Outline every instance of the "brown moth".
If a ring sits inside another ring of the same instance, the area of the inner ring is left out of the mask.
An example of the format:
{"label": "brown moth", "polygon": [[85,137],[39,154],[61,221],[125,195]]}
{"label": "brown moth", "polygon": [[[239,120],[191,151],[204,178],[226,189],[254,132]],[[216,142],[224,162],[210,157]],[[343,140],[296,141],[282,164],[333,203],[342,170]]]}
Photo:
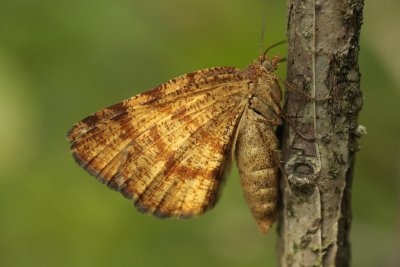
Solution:
{"label": "brown moth", "polygon": [[223,180],[224,172],[236,152],[237,163],[245,198],[261,232],[266,233],[274,222],[277,211],[278,189],[277,173],[279,164],[274,155],[279,146],[273,127],[281,124],[281,90],[275,72],[280,58],[276,55],[270,59],[264,54],[253,63],[243,70],[232,67],[219,67],[196,71],[171,80],[151,90],[101,110],[75,124],[68,133],[68,139],[71,144],[71,152],[77,163],[112,189],[119,191],[127,198],[132,200],[140,211],[160,217],[186,218],[202,214],[216,203],[220,185]]}

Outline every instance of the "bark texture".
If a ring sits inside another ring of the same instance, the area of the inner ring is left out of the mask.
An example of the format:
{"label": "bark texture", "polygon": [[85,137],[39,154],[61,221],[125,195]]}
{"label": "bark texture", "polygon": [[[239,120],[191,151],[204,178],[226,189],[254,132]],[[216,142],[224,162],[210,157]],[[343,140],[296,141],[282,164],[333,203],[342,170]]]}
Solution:
{"label": "bark texture", "polygon": [[[350,266],[350,244],[348,239],[351,219],[351,210],[350,206],[352,173],[355,153],[358,148],[357,139],[363,132],[363,128],[357,126],[357,115],[362,105],[362,96],[360,88],[360,74],[358,66],[359,37],[362,19],[363,0],[288,0],[288,56],[287,77],[288,87],[285,107],[287,118],[282,137],[282,155],[284,175],[281,180],[281,212],[279,218],[279,262],[280,266]],[[301,94],[296,90],[305,92],[310,98]]]}

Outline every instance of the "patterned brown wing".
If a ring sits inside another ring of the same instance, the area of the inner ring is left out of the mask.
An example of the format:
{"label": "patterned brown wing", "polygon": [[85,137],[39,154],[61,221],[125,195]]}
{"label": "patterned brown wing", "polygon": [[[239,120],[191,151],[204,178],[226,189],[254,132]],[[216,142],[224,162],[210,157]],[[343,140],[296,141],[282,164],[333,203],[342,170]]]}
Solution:
{"label": "patterned brown wing", "polygon": [[248,81],[242,78],[238,69],[223,67],[194,72],[172,80],[150,91],[127,100],[98,112],[78,123],[72,128],[68,135],[71,145],[72,154],[78,163],[110,187],[119,191],[126,197],[133,199],[139,210],[163,217],[188,217],[202,213],[214,204],[225,166],[228,160],[239,120],[247,103],[249,94]]}
{"label": "patterned brown wing", "polygon": [[222,83],[231,79],[235,80],[239,78],[237,73],[241,70],[231,67],[218,67],[192,72],[171,80],[149,91],[132,97],[109,107],[103,109],[91,115],[74,125],[68,133],[68,140],[71,142],[76,139],[81,135],[94,128],[98,127],[112,119],[116,118],[118,116],[123,116],[127,113],[145,112],[146,109],[156,107],[154,106],[167,105],[175,101],[184,99],[185,97],[200,93],[210,88],[209,83]]}

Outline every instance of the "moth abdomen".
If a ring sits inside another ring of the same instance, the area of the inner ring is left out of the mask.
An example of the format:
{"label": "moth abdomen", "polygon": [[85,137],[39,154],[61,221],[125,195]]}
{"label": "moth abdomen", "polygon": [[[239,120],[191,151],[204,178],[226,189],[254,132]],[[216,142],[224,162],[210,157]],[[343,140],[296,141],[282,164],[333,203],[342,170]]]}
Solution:
{"label": "moth abdomen", "polygon": [[272,127],[259,115],[253,109],[247,109],[240,126],[238,135],[236,151],[238,167],[244,196],[261,232],[265,234],[276,219],[278,196],[277,164],[274,155],[278,146],[278,142]]}

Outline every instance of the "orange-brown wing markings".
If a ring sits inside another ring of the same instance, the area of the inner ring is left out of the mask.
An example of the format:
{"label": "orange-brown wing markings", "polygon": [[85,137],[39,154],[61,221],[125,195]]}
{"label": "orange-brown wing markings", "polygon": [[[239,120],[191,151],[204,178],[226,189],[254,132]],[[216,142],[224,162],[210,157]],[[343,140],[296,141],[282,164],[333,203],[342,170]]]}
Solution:
{"label": "orange-brown wing markings", "polygon": [[[207,112],[207,108],[232,97],[242,99],[245,95],[242,88],[231,88],[232,86],[226,85],[210,92],[206,95],[199,97],[193,101],[182,103],[178,106],[174,108],[175,112],[171,113],[163,112],[163,109],[156,109],[157,115],[149,118],[142,114],[145,118],[144,122],[135,126],[132,118],[137,116],[128,114],[121,118],[124,123],[115,125],[115,121],[110,121],[110,128],[100,134],[92,130],[83,135],[72,144],[72,151],[77,161],[94,175],[104,172],[101,176],[107,181],[110,176],[110,171],[118,167],[113,163],[120,162],[125,157],[124,150],[127,146],[132,146],[136,148],[135,160],[140,157],[143,152],[150,153],[141,145],[152,141],[151,138],[156,134],[155,127],[161,124],[165,124],[164,130],[169,128],[169,132],[163,132],[160,136],[167,138],[171,132],[178,130],[178,127],[188,127],[187,121],[202,115],[203,112]],[[149,110],[147,115],[153,114],[152,110]],[[113,162],[112,166],[106,168],[109,163]],[[158,140],[154,145],[161,145]],[[173,143],[174,140],[170,138],[169,143]],[[112,159],[120,155],[120,159]],[[104,174],[109,173],[109,175]]]}
{"label": "orange-brown wing markings", "polygon": [[[118,139],[124,139],[123,137],[128,135],[132,138],[135,138],[146,130],[150,128],[154,125],[166,120],[170,120],[178,118],[181,115],[188,111],[194,111],[198,110],[196,106],[203,105],[204,102],[210,102],[215,101],[222,97],[229,97],[230,94],[236,93],[236,91],[230,91],[229,83],[223,89],[219,84],[210,87],[207,91],[199,95],[195,94],[184,99],[180,99],[174,102],[169,105],[149,107],[146,109],[142,109],[123,113],[113,118],[108,121],[94,127],[75,139],[72,145],[73,150],[78,144],[85,144],[84,150],[86,151],[86,155],[80,155],[88,161],[91,160],[90,155],[97,155],[103,149],[107,147]],[[122,137],[123,138],[113,133],[121,131]],[[226,95],[221,94],[220,90],[224,90]],[[131,133],[134,129],[136,131],[136,135]],[[165,113],[165,117],[161,115]],[[95,147],[90,147],[91,144]]]}
{"label": "orange-brown wing markings", "polygon": [[76,139],[81,135],[85,133],[91,129],[104,123],[115,117],[125,113],[128,111],[134,112],[140,109],[146,109],[146,107],[151,106],[167,104],[180,98],[184,98],[199,92],[210,87],[202,85],[217,83],[223,83],[229,81],[238,80],[242,79],[241,71],[239,69],[232,67],[218,67],[197,71],[183,75],[169,81],[153,89],[103,109],[87,117],[73,126],[68,133],[68,140],[72,141]]}
{"label": "orange-brown wing markings", "polygon": [[[186,217],[200,214],[213,205],[224,167],[231,148],[238,121],[248,101],[249,89],[247,82],[235,68],[215,68],[186,75],[170,81],[171,85],[164,84],[158,89],[148,92],[115,105],[107,111],[101,111],[76,124],[68,135],[75,160],[111,188],[120,191],[125,196],[133,199],[140,210],[160,216]],[[173,86],[182,77],[186,77],[186,85]],[[189,84],[188,79],[193,79]],[[131,104],[136,101],[137,105]]]}
{"label": "orange-brown wing markings", "polygon": [[[237,105],[231,109],[225,110],[219,109],[215,116],[199,127],[184,140],[179,148],[171,153],[167,159],[157,159],[155,160],[166,162],[151,179],[143,179],[148,182],[142,187],[141,192],[136,190],[139,188],[135,182],[128,183],[123,189],[125,195],[130,196],[136,200],[136,205],[142,210],[163,217],[188,217],[200,214],[215,203],[219,185],[222,179],[226,163],[230,161],[230,151],[234,134],[236,130],[237,124],[246,103],[242,98],[242,102],[237,102]],[[141,175],[134,171],[129,179],[135,181],[136,176]]]}
{"label": "orange-brown wing markings", "polygon": [[[197,163],[197,170],[201,170],[201,166],[207,166],[209,167],[205,174],[201,171],[195,174],[196,179],[191,179],[192,183],[184,179],[185,177],[180,178],[185,182],[182,186],[176,189],[174,194],[170,193],[171,197],[156,209],[158,213],[167,214],[172,210],[178,210],[185,216],[197,215],[212,207],[217,201],[219,185],[223,182],[224,174],[231,162],[231,152],[233,145],[234,137],[239,121],[244,109],[245,103],[243,103],[235,109],[231,110],[233,116],[224,115],[225,120],[220,123],[215,121],[216,125],[211,125],[215,131],[208,132],[214,137],[220,137],[221,134],[225,136],[221,143],[212,143],[213,137],[203,138],[208,136],[206,132],[199,133],[203,141],[196,145],[184,159],[182,164],[193,162]],[[214,154],[204,155],[204,147],[214,147]],[[198,155],[204,156],[198,159]]]}
{"label": "orange-brown wing markings", "polygon": [[[181,147],[181,143],[183,142],[204,123],[213,118],[208,114],[214,112],[215,115],[215,110],[222,110],[225,108],[228,112],[231,107],[234,109],[243,99],[241,92],[236,92],[237,96],[231,96],[227,98],[218,99],[218,101],[210,101],[210,103],[205,102],[202,107],[196,107],[195,113],[182,114],[180,118],[171,119],[172,115],[168,115],[169,118],[162,121],[141,132],[136,136],[132,135],[128,138],[121,140],[124,144],[116,148],[110,147],[114,151],[108,150],[96,156],[99,161],[92,162],[93,168],[100,172],[103,168],[103,171],[99,173],[106,183],[119,169],[102,164],[103,162],[107,162],[113,151],[117,153],[112,161],[117,162],[119,165],[131,167],[133,163],[140,163],[145,166],[149,165],[149,159],[157,163],[164,157],[168,157],[170,151],[174,151]],[[136,173],[142,170],[147,170],[144,168],[140,168],[131,172]],[[191,147],[189,143],[187,147],[181,148],[184,150]],[[126,159],[129,153],[129,162],[124,162]],[[106,157],[106,160],[103,161],[101,157]],[[143,157],[144,153],[146,157],[145,162]],[[82,153],[78,149],[77,153]],[[186,111],[191,112],[190,108]],[[104,167],[108,170],[104,171]]]}
{"label": "orange-brown wing markings", "polygon": [[[177,130],[164,133],[160,132],[168,122],[157,126],[151,131],[159,131],[158,135],[143,134],[138,142],[142,144],[148,144],[148,146],[140,149],[140,146],[129,146],[128,150],[122,153],[120,158],[114,162],[114,172],[106,172],[113,175],[110,179],[103,177],[99,177],[112,188],[119,190],[127,197],[141,200],[136,204],[141,210],[161,216],[187,217],[201,213],[213,204],[223,168],[224,163],[230,147],[230,139],[247,99],[237,92],[237,95],[222,99],[200,112],[196,117],[188,117],[186,123],[187,128],[180,126]],[[145,189],[152,183],[158,187]],[[163,141],[163,146],[151,147]],[[192,195],[192,198],[185,199],[184,196]],[[167,195],[168,187],[173,187]],[[197,159],[195,155],[204,155]],[[193,163],[195,168],[191,168],[190,163]],[[159,202],[164,198],[163,205]],[[157,151],[161,148],[165,151]],[[99,173],[102,176],[107,173]],[[176,197],[177,191],[181,191]],[[156,178],[158,182],[153,182]],[[142,197],[143,192],[147,192]],[[183,166],[178,165],[182,162]]]}
{"label": "orange-brown wing markings", "polygon": [[[87,154],[76,157],[77,161],[82,165],[84,160],[88,165],[91,159],[103,149],[122,139],[127,136],[134,138],[131,131],[137,131],[141,129],[148,129],[151,125],[158,124],[157,120],[164,118],[166,116],[160,116],[160,113],[173,114],[177,116],[185,110],[187,105],[193,102],[197,105],[202,101],[206,101],[220,95],[218,88],[223,84],[233,83],[242,79],[241,74],[236,73],[234,68],[222,67],[195,72],[182,76],[194,81],[181,90],[179,86],[175,84],[171,84],[172,89],[164,89],[166,95],[168,94],[169,103],[162,97],[158,98],[157,103],[153,101],[152,104],[142,106],[138,103],[137,107],[133,105],[133,100],[143,98],[141,95],[132,98],[132,102],[123,111],[123,106],[130,100],[126,100],[111,107],[119,106],[117,110],[119,114],[106,120],[106,117],[101,117],[97,119],[98,124],[86,125],[89,120],[92,124],[97,120],[93,118],[98,114],[110,116],[111,112],[100,111],[76,124],[69,133],[68,137],[72,143],[72,149],[75,150],[77,144],[83,146],[80,150],[85,150]],[[178,78],[172,80],[166,84],[176,81],[182,80],[184,78]],[[224,78],[231,77],[228,83]],[[151,92],[152,100],[155,94]],[[216,76],[211,76],[217,73],[220,73]],[[149,94],[148,92],[143,94],[143,96]],[[121,136],[114,133],[119,132]],[[88,167],[89,172],[91,167]],[[201,88],[196,87],[201,86]]]}

